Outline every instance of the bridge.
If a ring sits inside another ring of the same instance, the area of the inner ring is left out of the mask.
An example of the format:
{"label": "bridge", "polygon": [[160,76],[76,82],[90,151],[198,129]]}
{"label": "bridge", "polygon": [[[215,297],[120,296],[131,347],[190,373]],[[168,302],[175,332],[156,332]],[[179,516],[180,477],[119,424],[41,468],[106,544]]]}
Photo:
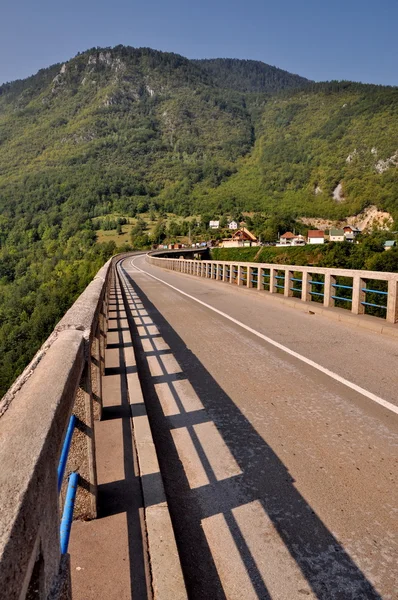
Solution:
{"label": "bridge", "polygon": [[398,587],[396,522],[397,498],[398,380],[398,274],[202,260],[187,254],[117,255],[102,268],[0,403],[0,597],[7,599],[128,599],[293,600],[303,598],[327,600],[394,599]]}

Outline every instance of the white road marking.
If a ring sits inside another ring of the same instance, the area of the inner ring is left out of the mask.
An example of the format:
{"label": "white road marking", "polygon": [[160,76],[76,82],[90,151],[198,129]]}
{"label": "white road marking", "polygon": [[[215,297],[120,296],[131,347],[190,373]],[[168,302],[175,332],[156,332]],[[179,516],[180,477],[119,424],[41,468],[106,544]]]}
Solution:
{"label": "white road marking", "polygon": [[185,292],[165,281],[138,267],[135,263],[136,258],[130,262],[139,272],[143,273],[156,280],[214,312],[244,329],[252,334],[308,365],[312,367],[349,388],[382,406],[388,410],[398,415],[398,406],[391,403],[339,375],[306,357],[279,343],[265,335],[255,330],[247,325],[223,312]]}

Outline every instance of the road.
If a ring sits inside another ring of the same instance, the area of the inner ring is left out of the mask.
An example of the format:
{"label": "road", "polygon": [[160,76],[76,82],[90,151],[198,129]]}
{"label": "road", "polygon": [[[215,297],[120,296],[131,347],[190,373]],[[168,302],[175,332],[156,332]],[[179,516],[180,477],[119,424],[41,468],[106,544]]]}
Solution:
{"label": "road", "polygon": [[240,290],[235,286],[171,272],[149,265],[142,256],[123,261],[121,276],[145,399],[152,427],[190,599],[228,600],[317,598],[323,600],[396,599],[398,587],[397,490],[397,436],[398,343],[393,339],[283,306],[255,290]]}

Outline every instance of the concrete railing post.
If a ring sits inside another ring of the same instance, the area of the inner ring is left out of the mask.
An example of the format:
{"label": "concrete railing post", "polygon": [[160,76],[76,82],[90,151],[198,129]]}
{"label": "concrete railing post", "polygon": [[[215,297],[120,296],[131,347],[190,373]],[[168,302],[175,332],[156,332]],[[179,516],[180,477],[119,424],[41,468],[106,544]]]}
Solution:
{"label": "concrete railing post", "polygon": [[396,323],[398,320],[398,280],[389,280],[388,283],[387,309],[386,320],[391,323]]}
{"label": "concrete railing post", "polygon": [[252,280],[251,282],[253,275],[253,268],[249,266],[247,268],[247,277],[246,286],[250,288],[251,286],[252,288]]}
{"label": "concrete railing post", "polygon": [[362,290],[366,288],[366,283],[364,279],[357,275],[353,276],[352,305],[352,314],[362,314],[365,312],[365,308],[362,302],[366,301],[366,292]]}
{"label": "concrete railing post", "polygon": [[233,268],[234,268],[232,264],[229,264],[229,270],[227,279],[228,283],[232,283],[233,275]]}
{"label": "concrete railing post", "polygon": [[229,283],[232,284],[234,283],[234,279],[235,273],[234,274],[235,269],[235,265],[231,264],[230,267],[230,276]]}
{"label": "concrete railing post", "polygon": [[228,265],[226,264],[223,265],[223,271],[222,280],[224,283],[227,279],[227,277]]}
{"label": "concrete railing post", "polygon": [[291,278],[293,278],[294,274],[294,272],[288,269],[284,271],[285,275],[284,284],[284,295],[285,297],[289,297],[293,296],[293,292],[291,289]]}
{"label": "concrete railing post", "polygon": [[237,283],[239,287],[240,286],[242,285],[242,271],[243,267],[240,265],[238,265]]}
{"label": "concrete railing post", "polygon": [[257,282],[257,289],[259,290],[263,290],[263,270],[259,265],[258,269]]}
{"label": "concrete railing post", "polygon": [[336,278],[331,273],[327,272],[324,278],[324,307],[333,307],[335,303],[333,296],[335,292],[334,284],[336,284]]}
{"label": "concrete railing post", "polygon": [[276,293],[277,290],[276,285],[277,281],[275,275],[276,277],[276,269],[275,269],[271,267],[270,269],[269,288],[269,292],[272,293]]}
{"label": "concrete railing post", "polygon": [[301,300],[306,302],[311,300],[310,291],[310,286],[309,282],[310,278],[310,274],[307,270],[303,270],[302,275],[302,283]]}
{"label": "concrete railing post", "polygon": [[91,376],[93,400],[93,411],[95,420],[100,420],[102,415],[102,386],[103,366],[101,352],[101,332],[100,323],[98,323],[97,329],[91,345]]}

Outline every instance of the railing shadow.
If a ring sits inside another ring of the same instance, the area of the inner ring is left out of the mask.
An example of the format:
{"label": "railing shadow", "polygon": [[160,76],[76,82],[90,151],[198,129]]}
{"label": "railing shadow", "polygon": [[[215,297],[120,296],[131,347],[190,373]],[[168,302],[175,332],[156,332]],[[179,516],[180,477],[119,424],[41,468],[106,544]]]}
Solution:
{"label": "railing shadow", "polygon": [[[218,600],[226,597],[221,585],[210,547],[203,533],[202,521],[212,516],[222,514],[228,526],[257,597],[266,600],[271,597],[251,551],[236,521],[234,510],[253,501],[259,502],[309,586],[313,596],[321,600],[349,600],[358,599],[381,600],[381,597],[349,555],[296,488],[293,479],[284,464],[201,363],[128,273],[122,268],[123,276],[134,291],[179,365],[205,409],[184,413],[184,405],[174,392],[174,399],[180,414],[170,417],[165,416],[156,391],[156,384],[160,382],[174,382],[182,378],[179,374],[152,375],[146,357],[149,351],[143,347],[142,323],[140,335],[137,323],[128,311],[128,319],[137,353],[137,362],[152,429],[155,433],[155,439],[159,460],[190,598]],[[213,422],[240,469],[240,474],[218,481],[193,427],[208,420]],[[200,458],[209,483],[192,489],[189,483],[173,439],[173,430],[183,427],[187,429],[197,454]]]}

